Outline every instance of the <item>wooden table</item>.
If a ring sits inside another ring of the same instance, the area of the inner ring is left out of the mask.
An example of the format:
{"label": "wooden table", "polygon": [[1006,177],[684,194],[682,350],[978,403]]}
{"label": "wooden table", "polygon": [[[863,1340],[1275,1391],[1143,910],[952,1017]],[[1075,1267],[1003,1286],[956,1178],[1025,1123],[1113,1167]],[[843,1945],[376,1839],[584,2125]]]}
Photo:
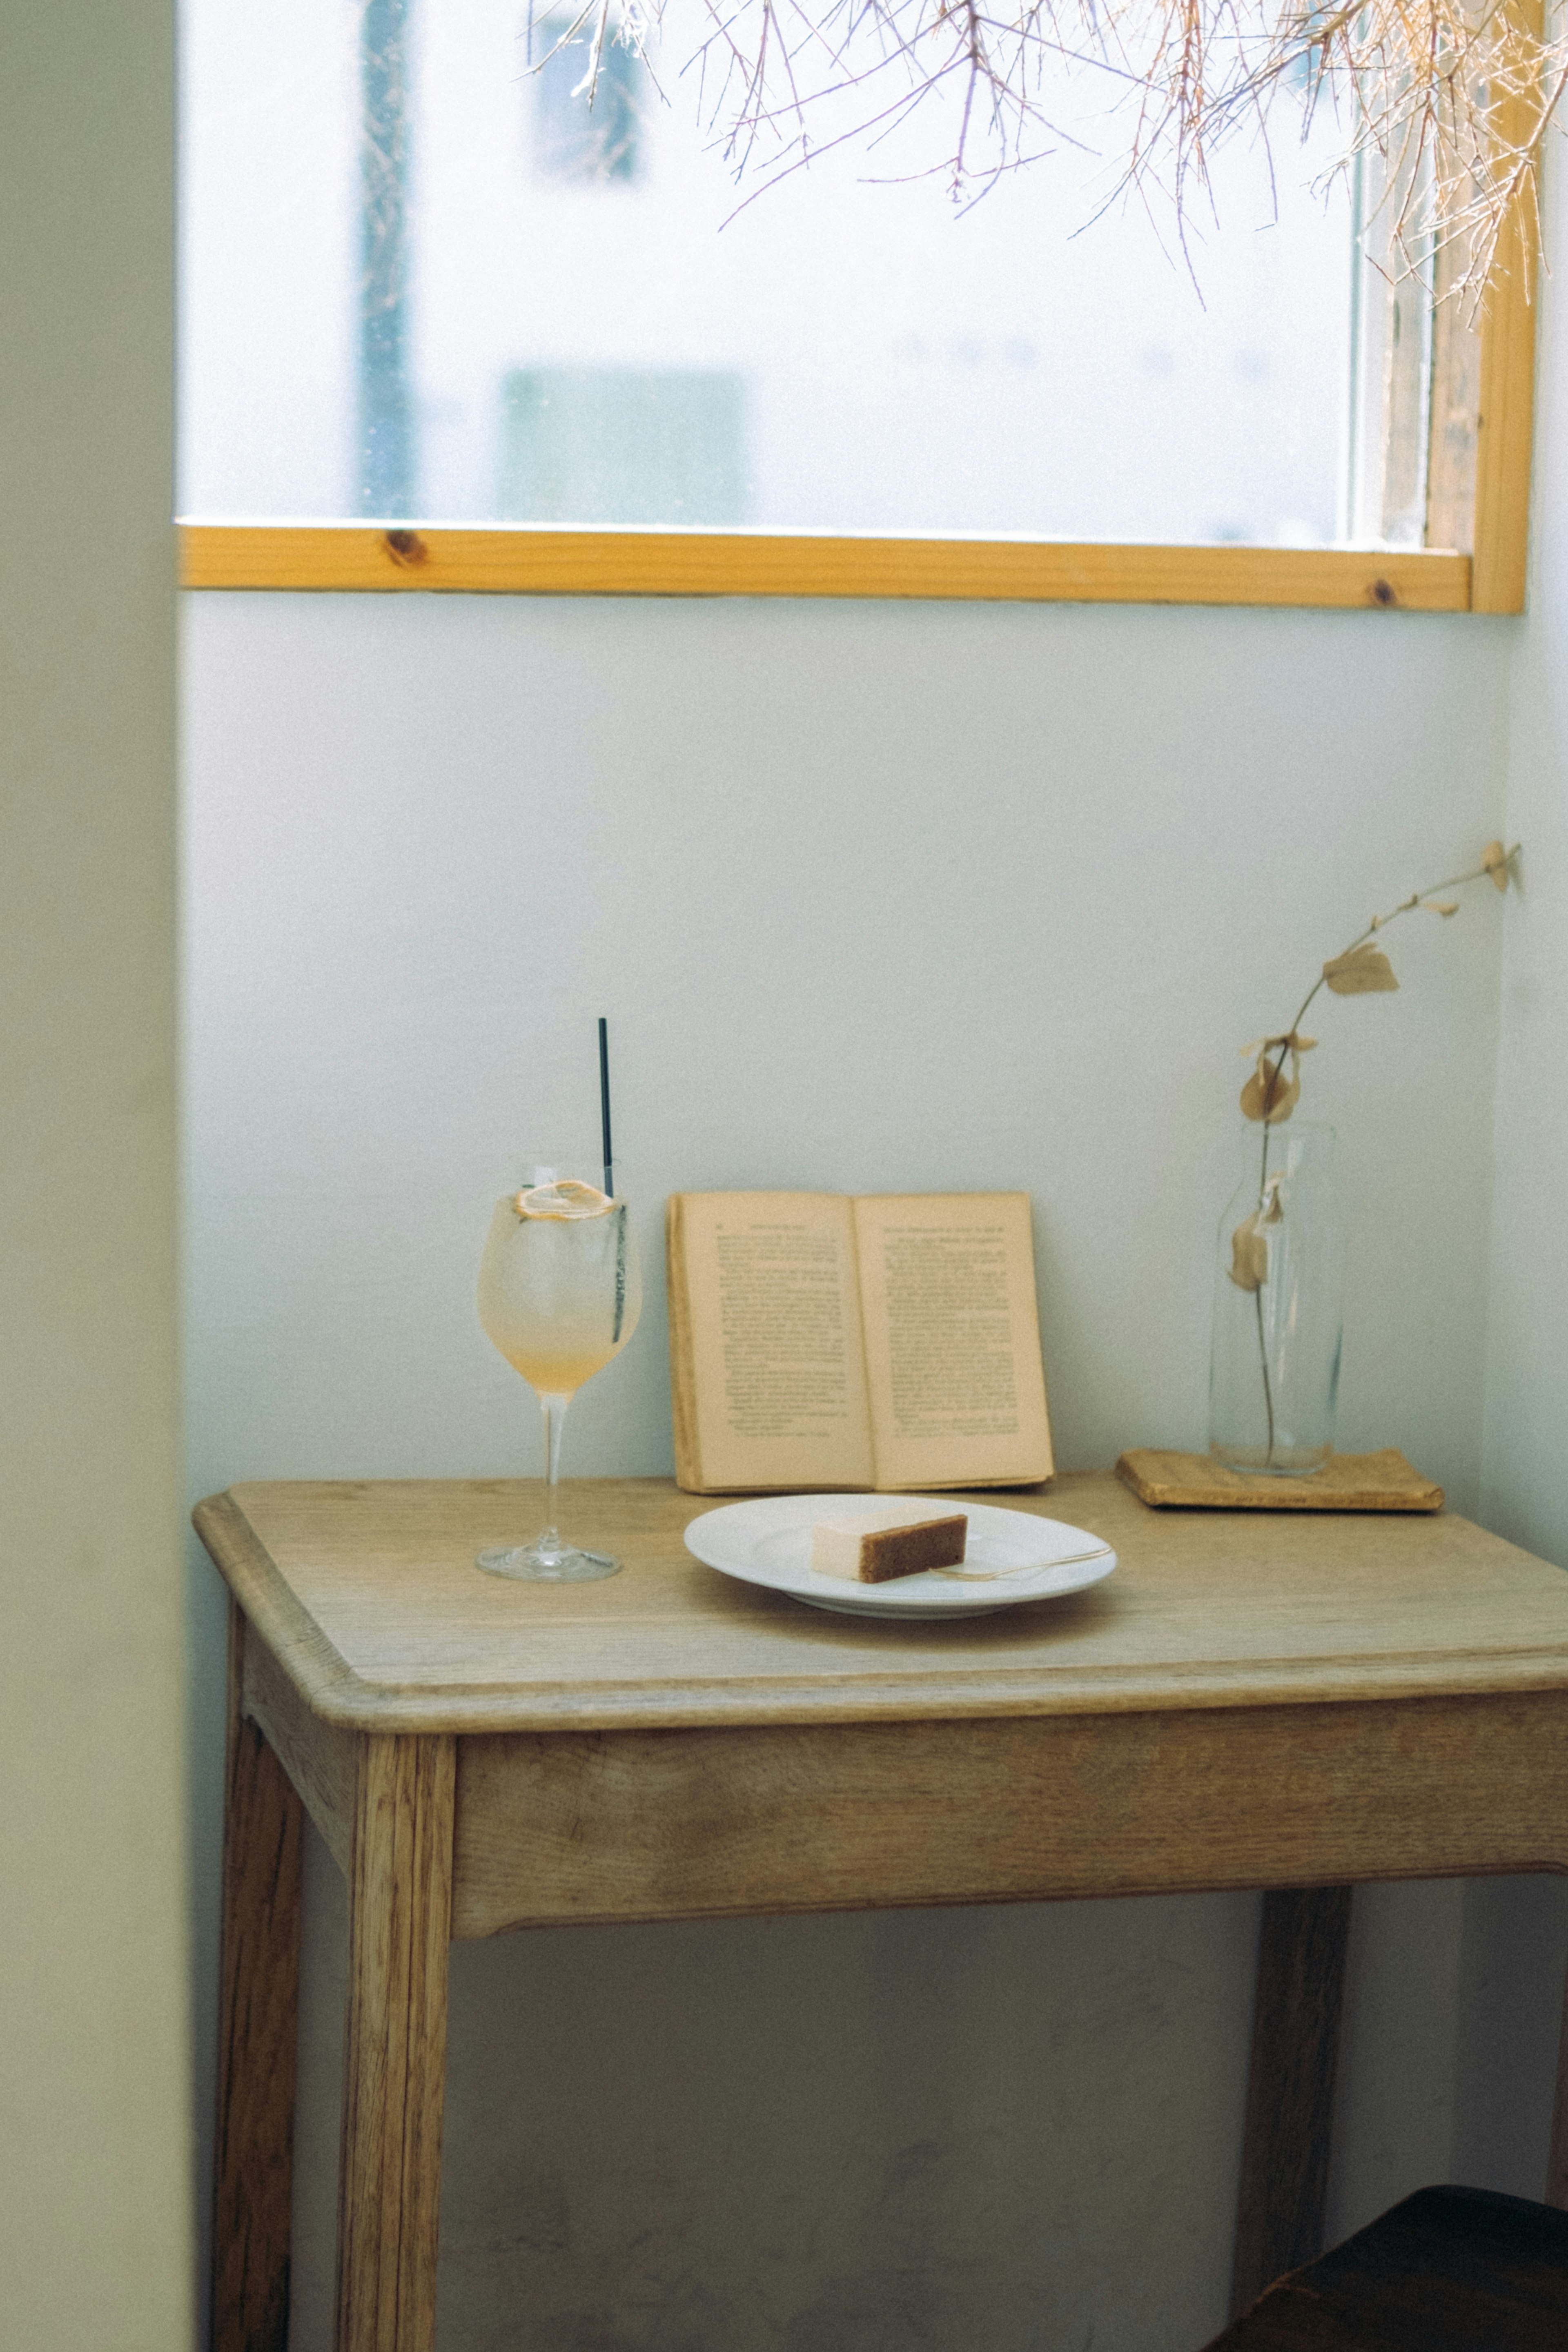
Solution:
{"label": "wooden table", "polygon": [[[1266,1902],[1237,2266],[1238,2296],[1318,2249],[1349,1884],[1356,1881],[1568,1868],[1568,1577],[1460,1518],[1153,1513],[1102,1473],[1013,1501],[1103,1535],[1121,1558],[1117,1575],[1082,1594],[950,1625],[878,1624],[821,1613],[711,1573],[684,1551],[681,1529],[704,1504],[659,1481],[587,1482],[568,1490],[567,1526],[621,1552],[623,1574],[580,1587],[516,1584],[479,1574],[473,1554],[539,1522],[540,1494],[514,1482],[246,1485],[199,1506],[195,1524],[233,1591],[214,2308],[216,2352],[281,2347],[286,2318],[302,1806],[318,1824],[349,1885],[350,1959],[339,2221],[338,2352],[428,2352],[433,2337],[448,1940],[528,1925],[1244,1888],[1281,1890]],[[1561,2093],[1552,2181],[1568,2186]]]}

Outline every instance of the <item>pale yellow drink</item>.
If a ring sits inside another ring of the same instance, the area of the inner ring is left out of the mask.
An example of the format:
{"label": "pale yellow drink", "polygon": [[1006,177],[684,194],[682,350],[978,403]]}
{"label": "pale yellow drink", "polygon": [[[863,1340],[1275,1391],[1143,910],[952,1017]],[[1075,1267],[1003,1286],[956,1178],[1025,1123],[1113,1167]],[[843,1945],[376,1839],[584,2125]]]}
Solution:
{"label": "pale yellow drink", "polygon": [[493,1345],[541,1396],[567,1397],[620,1352],[636,1328],[642,1294],[636,1261],[626,1245],[625,1205],[609,1203],[600,1213],[563,1217],[519,1213],[519,1195],[507,1195],[496,1203],[481,1262],[478,1294],[479,1319]]}
{"label": "pale yellow drink", "polygon": [[497,1202],[482,1255],[477,1293],[480,1325],[497,1349],[535,1391],[544,1411],[549,1524],[530,1546],[490,1547],[478,1556],[479,1566],[497,1574],[549,1580],[576,1580],[616,1573],[615,1558],[564,1543],[555,1525],[562,1424],[574,1391],[621,1352],[637,1327],[642,1298],[639,1267],[626,1205],[575,1180],[550,1181]]}

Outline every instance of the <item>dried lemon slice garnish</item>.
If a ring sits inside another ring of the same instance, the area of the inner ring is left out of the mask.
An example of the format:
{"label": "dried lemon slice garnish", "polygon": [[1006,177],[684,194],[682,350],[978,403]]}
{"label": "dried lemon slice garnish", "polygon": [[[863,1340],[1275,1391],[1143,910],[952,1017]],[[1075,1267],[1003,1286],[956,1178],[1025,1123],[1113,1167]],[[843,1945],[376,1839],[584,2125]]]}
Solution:
{"label": "dried lemon slice garnish", "polygon": [[563,1221],[596,1217],[607,1213],[615,1203],[601,1190],[579,1180],[565,1179],[523,1190],[512,1203],[520,1217]]}

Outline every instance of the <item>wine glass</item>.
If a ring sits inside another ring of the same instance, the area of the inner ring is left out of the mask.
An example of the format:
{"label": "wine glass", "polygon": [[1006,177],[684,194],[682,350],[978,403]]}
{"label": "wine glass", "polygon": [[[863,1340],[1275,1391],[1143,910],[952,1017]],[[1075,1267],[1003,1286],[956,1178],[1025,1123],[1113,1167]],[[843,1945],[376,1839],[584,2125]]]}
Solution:
{"label": "wine glass", "polygon": [[621,1562],[607,1554],[578,1548],[563,1540],[556,1527],[561,1440],[566,1409],[578,1388],[622,1350],[637,1327],[642,1302],[640,1272],[626,1203],[576,1180],[556,1181],[553,1170],[537,1168],[532,1186],[502,1197],[495,1206],[479,1274],[479,1318],[490,1341],[537,1393],[546,1423],[548,1523],[530,1545],[490,1549],[478,1555],[477,1565],[488,1571],[521,1580],[571,1581],[605,1578],[616,1573]]}

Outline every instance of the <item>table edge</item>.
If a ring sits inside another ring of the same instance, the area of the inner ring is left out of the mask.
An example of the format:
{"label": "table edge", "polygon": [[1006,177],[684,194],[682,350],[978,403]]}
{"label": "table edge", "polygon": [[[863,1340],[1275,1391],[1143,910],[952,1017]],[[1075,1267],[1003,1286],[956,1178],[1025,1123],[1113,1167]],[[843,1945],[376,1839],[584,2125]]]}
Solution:
{"label": "table edge", "polygon": [[1415,1657],[1390,1654],[1366,1668],[1324,1679],[1321,1661],[1305,1658],[1250,1667],[1241,1686],[1233,1669],[1079,1669],[1031,1667],[973,1673],[951,1696],[931,1695],[930,1672],[890,1675],[872,1686],[809,1685],[798,1675],[749,1681],[742,1691],[727,1680],[665,1684],[652,1701],[644,1683],[539,1685],[521,1696],[512,1685],[439,1685],[389,1695],[358,1676],[300,1602],[228,1490],[196,1504],[192,1523],[247,1617],[313,1716],[327,1724],[359,1732],[392,1735],[571,1733],[1134,1713],[1392,1702],[1429,1697],[1510,1696],[1568,1689],[1568,1647]]}

